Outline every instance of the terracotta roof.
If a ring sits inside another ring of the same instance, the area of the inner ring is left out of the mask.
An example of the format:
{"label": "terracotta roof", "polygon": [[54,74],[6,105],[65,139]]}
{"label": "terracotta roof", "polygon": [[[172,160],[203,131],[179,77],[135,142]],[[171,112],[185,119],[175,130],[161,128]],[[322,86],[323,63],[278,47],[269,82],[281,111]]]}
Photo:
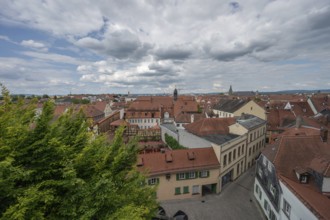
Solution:
{"label": "terracotta roof", "polygon": [[229,126],[233,124],[235,124],[236,120],[235,118],[206,118],[199,120],[185,126],[185,129],[189,132],[198,136],[202,136],[216,134],[229,134]]}
{"label": "terracotta roof", "polygon": [[[330,168],[330,144],[328,138],[328,142],[322,142],[320,136],[321,135],[314,135],[316,131],[315,129],[307,128],[297,128],[299,129],[292,128],[290,132],[288,131],[282,134],[278,142],[278,150],[275,157],[274,162],[278,176],[281,179],[288,185],[301,201],[322,219],[330,219],[330,200],[323,195],[315,182],[314,177],[311,177],[308,184],[300,184],[295,174],[294,170],[298,167],[312,170],[326,177],[330,177],[329,166]],[[291,135],[293,130],[295,131],[294,135]]]}
{"label": "terracotta roof", "polygon": [[111,123],[110,125],[115,126],[129,125],[129,123],[122,119],[118,119],[120,120],[117,120]]}
{"label": "terracotta roof", "polygon": [[106,105],[109,103],[105,101],[98,101],[92,104],[94,105],[94,106],[101,111],[105,111]]}
{"label": "terracotta roof", "polygon": [[175,118],[175,122],[180,123],[191,123],[191,118],[193,114],[194,121],[197,121],[203,118],[205,118],[205,115],[203,114],[186,113],[185,113],[182,113],[178,114]]}
{"label": "terracotta roof", "polygon": [[225,112],[233,113],[244,105],[248,102],[248,100],[238,99],[221,99],[220,102],[213,106],[213,109],[219,110]]}
{"label": "terracotta roof", "polygon": [[330,101],[327,95],[318,95],[320,96],[315,96],[311,97],[311,100],[314,106],[318,112],[322,112],[321,111],[330,107]]}
{"label": "terracotta roof", "polygon": [[303,184],[297,183],[297,182],[285,177],[286,176],[279,175],[279,179],[288,187],[289,187],[298,198],[303,202],[305,206],[311,210],[318,218],[319,219],[330,219],[330,200],[325,196],[316,191],[312,188],[311,188],[309,184]]}
{"label": "terracotta roof", "polygon": [[297,117],[299,115],[302,116],[313,116],[314,114],[312,110],[307,102],[308,101],[303,101],[305,102],[290,102],[290,103],[292,107],[292,109]]}
{"label": "terracotta roof", "polygon": [[176,116],[181,113],[184,112],[193,112],[197,113],[198,111],[198,104],[197,102],[193,100],[189,101],[177,100],[174,104],[174,116]]}
{"label": "terracotta roof", "polygon": [[[138,160],[144,164],[142,166],[138,166],[137,169],[140,171],[147,171],[151,175],[158,175],[168,173],[189,171],[190,170],[201,170],[206,169],[219,168],[220,165],[214,152],[213,148],[196,148],[192,149],[186,149],[169,151],[163,152],[165,153],[159,152],[155,153],[143,154],[138,155]],[[194,159],[189,159],[187,155],[193,155]]]}
{"label": "terracotta roof", "polygon": [[271,129],[276,129],[280,127],[284,127],[289,125],[295,122],[296,117],[295,116],[290,110],[278,109],[270,109],[268,113],[267,120],[268,129],[273,130]]}

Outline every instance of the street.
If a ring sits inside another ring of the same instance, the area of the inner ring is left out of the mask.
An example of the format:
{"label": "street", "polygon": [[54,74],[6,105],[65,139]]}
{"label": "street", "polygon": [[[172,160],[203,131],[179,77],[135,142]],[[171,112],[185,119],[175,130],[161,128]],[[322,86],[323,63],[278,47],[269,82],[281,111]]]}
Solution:
{"label": "street", "polygon": [[253,167],[233,182],[227,184],[219,195],[209,195],[196,199],[180,200],[161,202],[161,205],[165,210],[168,216],[172,216],[179,210],[184,211],[188,216],[190,220],[201,220],[205,219],[210,220],[224,219],[225,220],[240,220],[242,219],[261,220],[265,219],[253,196],[254,171],[255,167]]}

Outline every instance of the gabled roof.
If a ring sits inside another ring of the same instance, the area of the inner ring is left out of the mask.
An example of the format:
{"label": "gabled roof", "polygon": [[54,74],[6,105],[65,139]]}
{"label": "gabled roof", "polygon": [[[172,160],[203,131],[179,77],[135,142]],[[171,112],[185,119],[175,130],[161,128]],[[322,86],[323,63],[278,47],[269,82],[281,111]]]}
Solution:
{"label": "gabled roof", "polygon": [[205,118],[205,115],[203,114],[185,113],[182,113],[178,114],[175,118],[175,122],[180,123],[191,123],[191,119],[193,116],[194,121],[197,121],[203,118]]}
{"label": "gabled roof", "polygon": [[[319,175],[330,178],[330,142],[322,142],[319,134],[315,135],[317,129],[307,128],[292,128],[282,134],[277,143],[271,146],[268,146],[263,153],[267,158],[272,158],[275,152],[275,156],[273,162],[279,179],[290,188],[297,197],[313,212],[321,219],[330,219],[330,201],[326,196],[321,193],[319,188],[316,183],[314,177],[311,177],[310,181],[306,184],[300,184],[295,174],[295,170],[298,167],[315,172],[319,173]],[[274,152],[268,148],[274,149]]]}
{"label": "gabled roof", "polygon": [[203,136],[215,134],[229,134],[229,126],[233,124],[235,124],[236,120],[235,118],[205,118],[200,120],[199,120],[187,125],[185,125],[185,129],[189,132],[198,136]]}
{"label": "gabled roof", "polygon": [[[149,173],[149,175],[159,175],[169,173],[175,173],[180,172],[200,170],[209,169],[217,169],[220,165],[213,149],[214,148],[195,148],[193,149],[185,149],[162,152],[143,154],[138,155],[138,161],[140,161],[140,166],[136,167],[140,171],[145,171]],[[193,155],[194,159],[189,159],[189,155]],[[141,163],[143,164],[141,167]]]}
{"label": "gabled roof", "polygon": [[220,102],[213,106],[213,109],[225,112],[234,113],[236,111],[248,102],[248,100],[238,99],[221,99]]}

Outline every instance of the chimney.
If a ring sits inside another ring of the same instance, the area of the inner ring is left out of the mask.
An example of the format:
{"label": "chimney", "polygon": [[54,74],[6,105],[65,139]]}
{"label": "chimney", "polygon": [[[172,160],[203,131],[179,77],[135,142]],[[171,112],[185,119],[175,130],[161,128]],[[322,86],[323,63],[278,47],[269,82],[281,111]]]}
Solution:
{"label": "chimney", "polygon": [[328,129],[327,129],[323,127],[321,127],[320,131],[320,135],[321,139],[323,142],[327,142],[328,136]]}
{"label": "chimney", "polygon": [[302,124],[302,120],[301,116],[297,116],[296,121],[296,128],[300,128]]}

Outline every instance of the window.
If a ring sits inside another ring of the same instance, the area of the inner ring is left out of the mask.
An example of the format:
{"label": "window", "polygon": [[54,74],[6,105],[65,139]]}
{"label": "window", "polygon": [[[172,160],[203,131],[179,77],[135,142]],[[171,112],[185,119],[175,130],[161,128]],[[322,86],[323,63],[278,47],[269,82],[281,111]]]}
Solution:
{"label": "window", "polygon": [[205,171],[201,171],[200,174],[201,179],[202,178],[205,178],[209,176],[209,171],[203,170]]}
{"label": "window", "polygon": [[188,178],[191,179],[197,178],[196,177],[196,173],[194,172],[189,172],[188,174]]}
{"label": "window", "polygon": [[240,153],[241,149],[241,146],[239,146],[238,151],[238,156],[239,158],[241,151]]}
{"label": "window", "polygon": [[276,216],[274,212],[271,210],[270,209],[269,215],[269,219],[272,220],[276,220]]}
{"label": "window", "polygon": [[264,200],[264,208],[267,213],[269,213],[270,209],[270,207],[267,201],[268,200]]}
{"label": "window", "polygon": [[255,185],[255,191],[258,195],[259,192],[259,188],[258,185]]}
{"label": "window", "polygon": [[199,185],[194,185],[192,188],[192,194],[199,194]]}
{"label": "window", "polygon": [[237,159],[236,158],[236,149],[234,149],[233,154],[233,160]]}
{"label": "window", "polygon": [[272,166],[270,162],[268,164],[268,169],[271,174],[272,171]]}
{"label": "window", "polygon": [[290,204],[284,199],[283,200],[283,212],[289,217],[290,216],[291,208]]}
{"label": "window", "polygon": [[250,143],[252,140],[252,132],[250,135]]}
{"label": "window", "polygon": [[177,195],[181,194],[181,188],[180,187],[176,187],[175,190],[175,195]]}
{"label": "window", "polygon": [[159,178],[152,178],[148,179],[148,185],[155,185],[159,183]]}
{"label": "window", "polygon": [[249,148],[249,157],[251,154],[251,148]]}
{"label": "window", "polygon": [[245,145],[243,143],[242,148],[242,154],[244,154],[244,147]]}
{"label": "window", "polygon": [[229,156],[228,163],[232,162],[231,161],[231,154],[233,153],[229,152]]}
{"label": "window", "polygon": [[260,177],[262,177],[262,173],[263,173],[261,168],[259,166],[258,171],[259,178]]}
{"label": "window", "polygon": [[237,167],[237,175],[239,175],[239,166],[240,164],[238,162]]}
{"label": "window", "polygon": [[189,193],[189,186],[184,186],[183,189],[183,194],[185,194]]}
{"label": "window", "polygon": [[271,184],[270,185],[270,190],[271,194],[275,197],[276,192],[276,188]]}
{"label": "window", "polygon": [[223,164],[224,168],[227,164],[227,155],[224,155]]}
{"label": "window", "polygon": [[177,180],[184,180],[185,178],[185,173],[181,173],[177,174]]}

